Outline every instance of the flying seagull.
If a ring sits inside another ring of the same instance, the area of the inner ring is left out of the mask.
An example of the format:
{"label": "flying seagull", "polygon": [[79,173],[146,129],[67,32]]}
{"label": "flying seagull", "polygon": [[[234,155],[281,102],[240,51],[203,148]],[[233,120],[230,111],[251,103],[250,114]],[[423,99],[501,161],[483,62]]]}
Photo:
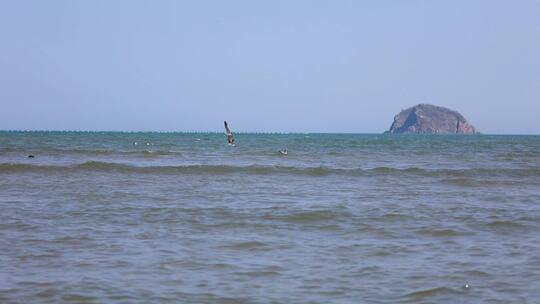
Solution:
{"label": "flying seagull", "polygon": [[224,121],[225,131],[227,132],[225,132],[227,139],[228,144],[232,146],[235,146],[235,140],[233,136],[233,134],[230,130],[226,121]]}

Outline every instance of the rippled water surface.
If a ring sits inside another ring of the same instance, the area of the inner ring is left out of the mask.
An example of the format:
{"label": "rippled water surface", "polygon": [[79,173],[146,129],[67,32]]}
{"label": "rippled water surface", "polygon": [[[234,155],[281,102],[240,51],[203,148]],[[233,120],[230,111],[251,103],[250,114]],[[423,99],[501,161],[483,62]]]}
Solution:
{"label": "rippled water surface", "polygon": [[[237,134],[238,147],[228,147],[223,134],[128,133],[0,132],[0,303],[151,303],[395,303],[538,303],[540,296],[540,136],[413,136],[328,134]],[[286,156],[277,152],[284,147],[290,151]]]}

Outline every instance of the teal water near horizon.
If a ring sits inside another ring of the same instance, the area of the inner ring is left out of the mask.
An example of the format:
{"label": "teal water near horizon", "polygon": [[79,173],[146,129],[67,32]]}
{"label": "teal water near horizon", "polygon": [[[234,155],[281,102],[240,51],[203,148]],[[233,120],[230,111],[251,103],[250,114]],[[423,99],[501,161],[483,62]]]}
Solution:
{"label": "teal water near horizon", "polygon": [[[485,303],[535,303],[540,294],[540,136],[335,134],[236,134],[237,147],[229,147],[222,133],[35,132],[0,132],[0,303],[349,303]],[[281,155],[278,150],[288,148],[289,155]]]}

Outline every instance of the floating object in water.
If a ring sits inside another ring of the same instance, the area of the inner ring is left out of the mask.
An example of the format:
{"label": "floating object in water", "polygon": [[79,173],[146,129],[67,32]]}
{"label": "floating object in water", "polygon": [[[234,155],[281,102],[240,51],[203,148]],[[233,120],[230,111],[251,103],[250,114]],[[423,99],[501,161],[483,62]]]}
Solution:
{"label": "floating object in water", "polygon": [[281,149],[283,150],[279,150],[279,153],[283,155],[288,155],[288,150],[286,149]]}
{"label": "floating object in water", "polygon": [[138,142],[135,141],[131,144],[135,145],[138,145]]}
{"label": "floating object in water", "polygon": [[35,156],[33,155],[28,155],[28,158],[35,158]]}

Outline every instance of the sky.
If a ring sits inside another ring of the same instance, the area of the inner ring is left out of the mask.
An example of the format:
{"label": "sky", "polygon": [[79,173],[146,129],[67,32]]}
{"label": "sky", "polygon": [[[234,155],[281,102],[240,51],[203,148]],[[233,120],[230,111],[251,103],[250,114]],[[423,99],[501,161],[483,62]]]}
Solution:
{"label": "sky", "polygon": [[333,132],[378,133],[386,131],[399,111],[419,103],[430,103],[460,111],[480,132],[492,134],[540,134],[540,0],[454,0],[448,1],[392,0],[352,1],[282,0],[211,1],[61,0],[0,0],[0,130],[197,131],[222,131],[223,120],[227,120],[234,132]]}

